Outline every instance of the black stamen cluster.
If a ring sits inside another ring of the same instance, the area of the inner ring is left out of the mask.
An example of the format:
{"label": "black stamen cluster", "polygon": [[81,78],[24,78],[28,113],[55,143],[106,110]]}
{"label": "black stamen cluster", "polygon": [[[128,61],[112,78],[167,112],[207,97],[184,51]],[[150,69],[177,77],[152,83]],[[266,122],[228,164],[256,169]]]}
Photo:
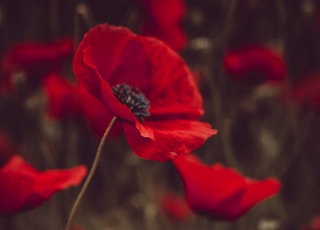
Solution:
{"label": "black stamen cluster", "polygon": [[121,103],[126,105],[135,115],[140,121],[143,121],[143,119],[149,116],[149,109],[150,105],[149,102],[144,95],[138,88],[129,86],[130,85],[123,84],[119,84],[114,86],[113,85],[112,90],[114,95]]}

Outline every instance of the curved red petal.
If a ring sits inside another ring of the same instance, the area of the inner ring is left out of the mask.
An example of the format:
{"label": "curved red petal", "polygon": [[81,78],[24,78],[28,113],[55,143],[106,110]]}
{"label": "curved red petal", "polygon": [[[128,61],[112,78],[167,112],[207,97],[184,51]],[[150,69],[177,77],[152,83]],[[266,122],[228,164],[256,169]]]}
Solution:
{"label": "curved red petal", "polygon": [[[47,170],[37,174],[37,180],[34,187],[34,192],[40,194],[42,199],[48,199],[55,193],[71,186],[75,186],[79,185],[86,174],[87,171],[85,166],[82,165],[76,166],[69,169]],[[43,200],[39,200],[40,203]]]}
{"label": "curved red petal", "polygon": [[152,67],[152,89],[149,94],[145,94],[150,101],[150,112],[151,116],[174,114],[183,114],[191,116],[199,116],[203,114],[202,105],[202,98],[195,82],[192,74],[188,67],[181,57],[167,46],[157,39],[140,37],[144,45],[146,51],[150,58]]}
{"label": "curved red petal", "polygon": [[95,94],[99,89],[99,79],[97,75],[101,76],[102,78],[112,86],[120,83],[124,83],[138,87],[141,91],[145,90],[150,78],[150,66],[148,58],[143,49],[143,47],[137,39],[137,36],[128,29],[124,27],[111,26],[107,24],[101,24],[94,27],[86,33],[79,46],[76,52],[73,63],[74,72],[79,82],[84,83],[89,89],[89,91]]}
{"label": "curved red petal", "polygon": [[207,123],[197,121],[179,120],[167,120],[169,121],[150,122],[146,122],[142,124],[138,122],[135,124],[127,123],[123,123],[124,131],[128,142],[134,152],[139,156],[146,159],[160,161],[164,161],[171,160],[177,157],[177,155],[184,154],[188,154],[193,150],[201,146],[210,136],[214,135],[217,131],[212,129],[210,125]]}
{"label": "curved red petal", "polygon": [[187,200],[191,208],[197,212],[204,213],[216,218],[228,220],[234,220],[242,215],[255,205],[260,202],[279,192],[281,186],[278,180],[271,178],[260,181],[252,180],[244,177],[238,172],[232,169],[226,168],[219,164],[215,164],[211,166],[203,165],[195,156],[190,155],[186,156],[180,156],[173,161],[181,176],[185,186]]}
{"label": "curved red petal", "polygon": [[277,179],[273,178],[269,178],[259,181],[247,181],[246,186],[245,192],[243,194],[240,200],[233,202],[228,206],[234,206],[233,212],[235,213],[229,213],[229,219],[233,219],[237,218],[245,213],[254,206],[263,201],[269,198],[279,192],[281,187],[281,184]]}
{"label": "curved red petal", "polygon": [[37,170],[31,166],[31,165],[26,162],[25,162],[23,158],[17,155],[16,155],[12,157],[11,157],[9,161],[1,168],[1,172],[7,173],[11,173],[20,172],[21,174],[25,174],[30,176],[30,177],[34,176],[37,172]]}
{"label": "curved red petal", "polygon": [[243,215],[256,205],[265,200],[269,198],[279,192],[281,185],[277,179],[273,178],[269,178],[259,181],[252,181],[249,183],[245,183],[243,189],[240,191],[236,192],[229,197],[219,202],[215,205],[208,208],[207,213],[213,214],[217,218],[227,220],[234,220],[238,218]]}
{"label": "curved red petal", "polygon": [[4,167],[0,169],[0,183],[7,186],[0,186],[0,215],[8,215],[16,213],[20,211],[26,210],[37,207],[50,198],[55,193],[69,187],[78,185],[82,180],[86,173],[86,166],[77,166],[71,169],[59,170],[51,170],[40,172],[27,163],[19,156],[13,156]]}
{"label": "curved red petal", "polygon": [[[14,174],[6,173],[1,173],[0,171],[0,178],[1,184],[6,184],[6,186],[1,186],[0,189],[0,196],[1,194],[0,203],[0,215],[7,215],[16,213],[24,210],[25,200],[25,195],[29,196],[30,193],[31,195],[30,188],[30,187],[34,186],[33,181],[28,179],[28,178],[19,177]],[[32,204],[29,205],[32,206]]]}
{"label": "curved red petal", "polygon": [[178,170],[181,175],[185,185],[188,202],[194,207],[198,207],[199,210],[203,206],[210,205],[210,203],[217,203],[231,196],[236,192],[238,192],[242,190],[244,186],[244,178],[240,174],[233,170],[226,169],[219,164],[216,164],[212,166],[207,166],[202,164],[199,159],[192,155],[188,155],[179,157],[173,161]]}

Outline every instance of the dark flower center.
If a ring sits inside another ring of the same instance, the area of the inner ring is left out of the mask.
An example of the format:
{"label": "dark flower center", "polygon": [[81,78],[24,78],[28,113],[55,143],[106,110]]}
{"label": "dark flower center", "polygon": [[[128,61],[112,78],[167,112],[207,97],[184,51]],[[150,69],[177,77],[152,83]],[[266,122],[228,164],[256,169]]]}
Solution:
{"label": "dark flower center", "polygon": [[140,121],[142,121],[147,117],[150,115],[149,112],[149,106],[150,108],[149,102],[146,98],[145,96],[138,88],[129,86],[130,85],[123,84],[119,84],[114,86],[113,85],[112,90],[113,94],[121,103],[126,105],[135,115]]}

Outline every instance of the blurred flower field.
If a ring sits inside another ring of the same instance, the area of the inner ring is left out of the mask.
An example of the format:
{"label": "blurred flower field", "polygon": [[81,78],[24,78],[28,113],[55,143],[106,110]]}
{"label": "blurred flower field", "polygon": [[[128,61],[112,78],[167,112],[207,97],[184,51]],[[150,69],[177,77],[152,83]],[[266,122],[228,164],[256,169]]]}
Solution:
{"label": "blurred flower field", "polygon": [[320,0],[285,1],[239,0],[131,0],[105,1],[18,0],[0,1],[0,230],[113,230],[214,229],[223,230],[319,230],[320,202],[320,142],[320,118]]}

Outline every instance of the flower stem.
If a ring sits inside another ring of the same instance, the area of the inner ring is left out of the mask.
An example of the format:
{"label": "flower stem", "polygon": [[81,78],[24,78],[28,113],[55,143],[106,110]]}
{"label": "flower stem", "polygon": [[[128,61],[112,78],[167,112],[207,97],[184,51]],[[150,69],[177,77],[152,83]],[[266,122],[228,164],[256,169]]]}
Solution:
{"label": "flower stem", "polygon": [[74,44],[76,49],[82,37],[82,32],[81,30],[83,22],[84,22],[86,30],[91,28],[96,24],[95,21],[95,20],[91,11],[87,4],[83,3],[78,3],[75,9],[74,16]]}
{"label": "flower stem", "polygon": [[103,136],[99,144],[95,157],[88,175],[74,203],[70,213],[68,219],[65,229],[65,230],[69,229],[74,218],[75,214],[82,199],[88,187],[89,183],[90,183],[98,165],[105,142],[117,118],[115,115],[111,120],[103,135]]}

